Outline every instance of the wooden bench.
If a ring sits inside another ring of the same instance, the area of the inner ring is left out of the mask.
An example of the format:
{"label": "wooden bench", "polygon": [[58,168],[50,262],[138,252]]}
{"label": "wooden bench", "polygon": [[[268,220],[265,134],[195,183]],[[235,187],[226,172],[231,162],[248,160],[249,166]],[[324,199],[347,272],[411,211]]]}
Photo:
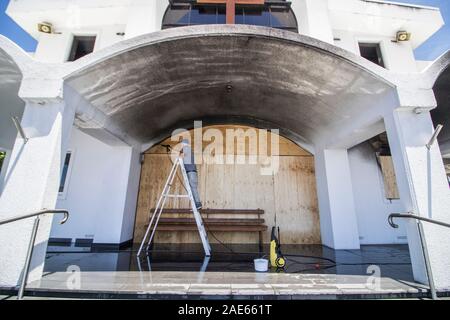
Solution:
{"label": "wooden bench", "polygon": [[[204,224],[207,231],[214,232],[258,232],[259,236],[259,244],[262,245],[263,239],[263,232],[267,230],[267,226],[264,220],[261,216],[264,214],[264,210],[260,209],[253,210],[249,209],[240,210],[234,209],[201,209],[200,212],[202,215]],[[157,231],[198,231],[191,209],[164,209],[158,224]],[[218,218],[217,215],[240,216],[245,216],[245,218]],[[190,215],[190,217],[176,217],[173,215]],[[153,214],[155,209],[151,209]]]}

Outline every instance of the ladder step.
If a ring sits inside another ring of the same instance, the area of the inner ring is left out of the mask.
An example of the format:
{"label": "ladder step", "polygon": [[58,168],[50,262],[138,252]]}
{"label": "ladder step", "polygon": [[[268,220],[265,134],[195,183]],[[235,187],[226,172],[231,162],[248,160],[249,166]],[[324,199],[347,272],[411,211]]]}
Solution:
{"label": "ladder step", "polygon": [[163,196],[170,198],[189,198],[189,195],[178,195],[170,194],[166,194]]}

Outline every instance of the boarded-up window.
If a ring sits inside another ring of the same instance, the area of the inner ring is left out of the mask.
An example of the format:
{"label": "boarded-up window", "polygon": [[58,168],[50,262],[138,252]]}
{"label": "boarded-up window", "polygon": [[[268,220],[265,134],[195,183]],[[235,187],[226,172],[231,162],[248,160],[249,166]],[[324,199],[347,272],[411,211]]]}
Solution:
{"label": "boarded-up window", "polygon": [[393,163],[391,156],[382,156],[378,156],[381,169],[383,178],[385,195],[386,199],[399,199],[399,193]]}

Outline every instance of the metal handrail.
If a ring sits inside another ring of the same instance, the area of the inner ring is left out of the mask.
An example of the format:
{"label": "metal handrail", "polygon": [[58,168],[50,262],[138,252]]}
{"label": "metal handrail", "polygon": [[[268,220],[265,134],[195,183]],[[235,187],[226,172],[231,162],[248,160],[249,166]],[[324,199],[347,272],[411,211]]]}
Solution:
{"label": "metal handrail", "polygon": [[35,217],[31,236],[29,244],[24,267],[21,282],[18,293],[17,299],[20,300],[23,298],[24,293],[28,277],[29,269],[35,241],[39,225],[40,220],[40,216],[46,214],[64,214],[63,219],[58,223],[63,224],[68,220],[69,216],[69,212],[66,210],[54,209],[56,210],[44,210],[24,215],[14,217],[2,220],[0,220],[0,225],[2,225],[33,217]]}
{"label": "metal handrail", "polygon": [[426,241],[424,235],[424,233],[422,221],[450,228],[450,224],[440,221],[416,215],[410,212],[406,213],[394,213],[390,214],[388,218],[388,222],[392,228],[398,228],[399,226],[393,222],[394,217],[395,218],[416,219],[418,226],[419,236],[421,243],[424,258],[427,274],[431,294],[433,301],[438,299],[435,287],[434,282],[428,251]]}
{"label": "metal handrail", "polygon": [[419,216],[409,213],[402,214],[400,213],[394,213],[390,215],[389,216],[388,221],[390,225],[394,228],[398,228],[398,224],[397,226],[393,221],[393,218],[410,218],[419,220],[439,225],[450,228],[450,224],[445,223],[437,220],[427,218]]}

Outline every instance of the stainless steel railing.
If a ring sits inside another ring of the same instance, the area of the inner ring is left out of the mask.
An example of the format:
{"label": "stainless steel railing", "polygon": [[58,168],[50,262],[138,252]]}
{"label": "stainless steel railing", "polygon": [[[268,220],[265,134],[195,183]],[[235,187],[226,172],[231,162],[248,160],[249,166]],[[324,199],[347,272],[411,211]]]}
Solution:
{"label": "stainless steel railing", "polygon": [[424,233],[422,221],[450,228],[450,224],[446,223],[436,220],[412,214],[413,213],[394,213],[389,215],[388,220],[389,224],[394,228],[398,228],[398,225],[393,222],[393,219],[396,218],[413,219],[417,222],[424,260],[432,299],[434,300],[438,299],[433,277],[427,246],[425,236],[424,238]]}
{"label": "stainless steel railing", "polygon": [[28,277],[29,270],[36,237],[39,225],[40,220],[40,216],[46,214],[64,214],[63,218],[60,222],[60,224],[64,224],[68,220],[69,216],[69,212],[66,210],[61,210],[57,209],[55,210],[44,210],[24,215],[12,217],[4,220],[0,220],[0,225],[8,224],[11,223],[29,218],[35,217],[32,231],[27,253],[22,275],[21,281],[18,293],[17,299],[20,300],[23,298],[24,293]]}

